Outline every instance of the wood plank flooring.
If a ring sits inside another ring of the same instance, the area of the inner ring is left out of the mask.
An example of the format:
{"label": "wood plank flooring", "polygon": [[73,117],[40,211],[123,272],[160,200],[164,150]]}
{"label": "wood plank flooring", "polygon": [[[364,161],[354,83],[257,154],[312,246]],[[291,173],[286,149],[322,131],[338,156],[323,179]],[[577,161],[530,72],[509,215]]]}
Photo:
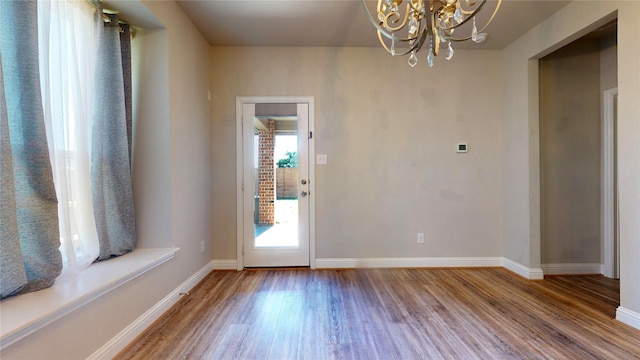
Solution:
{"label": "wood plank flooring", "polygon": [[275,270],[214,271],[143,334],[118,355],[117,359],[457,359],[640,359],[640,331],[613,319],[619,302],[619,282],[599,276],[550,277],[542,281],[529,281],[501,268],[480,268],[476,269],[384,269],[338,270],[281,269]]}

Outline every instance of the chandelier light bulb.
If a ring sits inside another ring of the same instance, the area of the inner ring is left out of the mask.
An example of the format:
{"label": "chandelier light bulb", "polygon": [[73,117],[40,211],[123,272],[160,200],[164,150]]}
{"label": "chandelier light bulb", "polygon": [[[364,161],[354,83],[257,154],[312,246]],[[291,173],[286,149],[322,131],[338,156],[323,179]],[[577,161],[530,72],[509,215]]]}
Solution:
{"label": "chandelier light bulb", "polygon": [[481,44],[485,43],[488,37],[488,34],[486,33],[478,33],[476,38],[475,43],[480,44]]}

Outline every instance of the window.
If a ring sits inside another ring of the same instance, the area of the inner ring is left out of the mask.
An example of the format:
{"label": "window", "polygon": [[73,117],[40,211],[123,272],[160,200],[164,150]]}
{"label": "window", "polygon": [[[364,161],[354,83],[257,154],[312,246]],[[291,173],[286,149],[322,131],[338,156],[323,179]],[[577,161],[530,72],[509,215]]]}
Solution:
{"label": "window", "polygon": [[51,286],[63,267],[67,273],[76,272],[98,259],[103,260],[132,251],[135,246],[135,224],[130,163],[131,123],[130,38],[128,25],[120,24],[116,15],[104,15],[99,1],[95,6],[86,1],[68,0],[43,1],[1,2],[0,11],[8,20],[2,20],[0,31],[2,90],[0,99],[3,173],[0,212],[2,223],[2,251],[3,269],[11,261],[11,270],[2,272],[2,298]]}
{"label": "window", "polygon": [[96,9],[88,1],[38,1],[38,32],[40,74],[47,139],[51,161],[58,204],[58,215],[60,227],[60,251],[62,255],[65,272],[76,272],[92,263],[99,256],[99,244],[94,217],[92,195],[90,186],[91,132],[91,123],[94,107],[97,37],[94,16]]}

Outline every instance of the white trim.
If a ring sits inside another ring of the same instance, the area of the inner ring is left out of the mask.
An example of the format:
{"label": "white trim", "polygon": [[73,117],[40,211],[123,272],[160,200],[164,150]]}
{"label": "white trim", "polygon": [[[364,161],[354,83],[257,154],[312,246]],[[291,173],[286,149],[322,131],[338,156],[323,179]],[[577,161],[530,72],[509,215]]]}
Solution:
{"label": "white trim", "polygon": [[[308,173],[310,181],[309,184],[309,233],[309,265],[311,269],[316,269],[315,233],[315,199],[317,195],[315,188],[315,162],[316,158],[315,153],[315,141],[316,137],[312,137],[308,143]],[[314,110],[315,99],[311,96],[308,105],[308,131],[315,134],[315,108]]]}
{"label": "white trim", "polygon": [[[243,251],[244,243],[244,198],[243,194],[244,184],[244,166],[243,161],[244,157],[243,140],[243,104],[252,104],[269,103],[273,104],[282,103],[288,104],[295,103],[299,104],[302,103],[308,104],[308,122],[309,126],[308,131],[315,132],[315,98],[312,96],[237,96],[236,101],[236,216],[236,257],[237,259],[236,268],[239,272],[244,269],[244,255]],[[315,137],[309,141],[309,190],[310,195],[309,200],[309,265],[311,269],[316,269],[315,248],[315,154]]]}
{"label": "white trim", "polygon": [[620,321],[637,329],[640,329],[640,313],[630,310],[621,306],[619,306],[616,311],[616,320]]}
{"label": "white trim", "polygon": [[530,268],[525,266],[521,264],[506,258],[503,258],[503,266],[507,269],[514,272],[519,275],[524,277],[530,280],[540,280],[544,279],[544,274],[541,268]]}
{"label": "white trim", "polygon": [[59,278],[52,287],[36,292],[26,294],[3,300],[0,315],[2,325],[1,329],[0,348],[3,349],[19,341],[98,298],[167,261],[171,260],[179,248],[163,248],[161,249],[137,249],[130,253],[107,261],[95,263],[76,274]]}
{"label": "white trim", "polygon": [[601,274],[602,264],[596,263],[550,263],[548,264],[541,264],[541,267],[545,275],[572,275],[595,274]]}
{"label": "white trim", "polygon": [[244,177],[243,160],[244,156],[243,149],[242,112],[243,102],[242,98],[237,97],[236,100],[236,180],[236,232],[237,257],[236,269],[239,271],[244,268],[243,245],[244,231],[243,227],[244,207],[243,187]]}
{"label": "white trim", "polygon": [[[212,260],[161,300],[105,344],[86,359],[96,360],[101,359],[112,359],[138,336],[148,328],[152,323],[163,315],[172,306],[179,301],[182,296],[181,293],[185,293],[191,290],[215,268],[216,264],[220,264],[220,262],[228,262],[228,260],[218,261]],[[235,259],[232,264],[235,266]],[[235,270],[235,267],[230,268]]]}
{"label": "white trim", "polygon": [[445,267],[503,267],[519,275],[531,280],[540,280],[544,278],[544,274],[541,268],[529,268],[513,261],[502,257],[404,257],[400,258],[320,258],[316,259],[316,265],[318,269],[364,268],[422,268]]}
{"label": "white trim", "polygon": [[602,145],[602,193],[601,197],[602,207],[602,236],[603,258],[602,274],[607,277],[612,278],[618,278],[618,269],[617,265],[618,259],[617,248],[615,240],[615,196],[615,139],[614,98],[618,93],[617,87],[604,90],[603,97]]}
{"label": "white trim", "polygon": [[[253,146],[254,133],[253,126],[255,115],[255,104],[249,103],[243,103],[241,115],[242,119],[242,150],[243,148],[242,158],[238,159],[243,169],[243,181],[242,186],[243,192],[242,202],[243,212],[242,223],[244,236],[241,240],[242,246],[242,261],[245,265],[250,262],[246,253],[246,248],[253,248],[251,243],[246,243],[249,236],[253,239],[255,230],[254,223],[254,218],[255,214],[254,209],[255,200],[254,193],[254,189],[255,179],[253,179],[254,169],[254,165],[252,161],[244,161],[255,158],[251,155],[254,151]],[[251,221],[246,220],[251,219]]]}
{"label": "white trim", "polygon": [[353,268],[422,268],[445,267],[498,267],[502,266],[502,257],[403,257],[401,258],[320,258],[316,259],[316,266],[318,269]]}
{"label": "white trim", "polygon": [[220,260],[211,260],[211,262],[210,262],[212,270],[233,270],[237,269],[237,263],[235,259],[222,259]]}

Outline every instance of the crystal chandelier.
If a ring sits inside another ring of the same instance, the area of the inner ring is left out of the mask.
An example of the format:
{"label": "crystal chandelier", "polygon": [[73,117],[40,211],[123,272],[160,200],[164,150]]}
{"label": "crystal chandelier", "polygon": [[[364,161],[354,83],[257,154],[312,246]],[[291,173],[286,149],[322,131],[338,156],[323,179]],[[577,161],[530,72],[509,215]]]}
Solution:
{"label": "crystal chandelier", "polygon": [[[434,59],[439,53],[441,45],[446,44],[447,48],[445,58],[450,61],[454,53],[452,42],[457,42],[471,40],[477,43],[483,43],[487,35],[482,32],[494,18],[500,6],[502,0],[496,0],[494,10],[488,21],[482,28],[478,29],[476,25],[476,16],[486,4],[488,0],[407,0],[405,7],[402,0],[377,0],[377,16],[373,17],[366,4],[366,0],[362,0],[367,14],[372,23],[376,27],[379,40],[383,47],[393,56],[409,55],[408,64],[413,67],[417,64],[418,60],[416,53],[426,44],[428,48],[427,62],[431,68],[434,63]],[[470,34],[461,36],[454,34],[455,30],[471,20],[472,26]]]}

